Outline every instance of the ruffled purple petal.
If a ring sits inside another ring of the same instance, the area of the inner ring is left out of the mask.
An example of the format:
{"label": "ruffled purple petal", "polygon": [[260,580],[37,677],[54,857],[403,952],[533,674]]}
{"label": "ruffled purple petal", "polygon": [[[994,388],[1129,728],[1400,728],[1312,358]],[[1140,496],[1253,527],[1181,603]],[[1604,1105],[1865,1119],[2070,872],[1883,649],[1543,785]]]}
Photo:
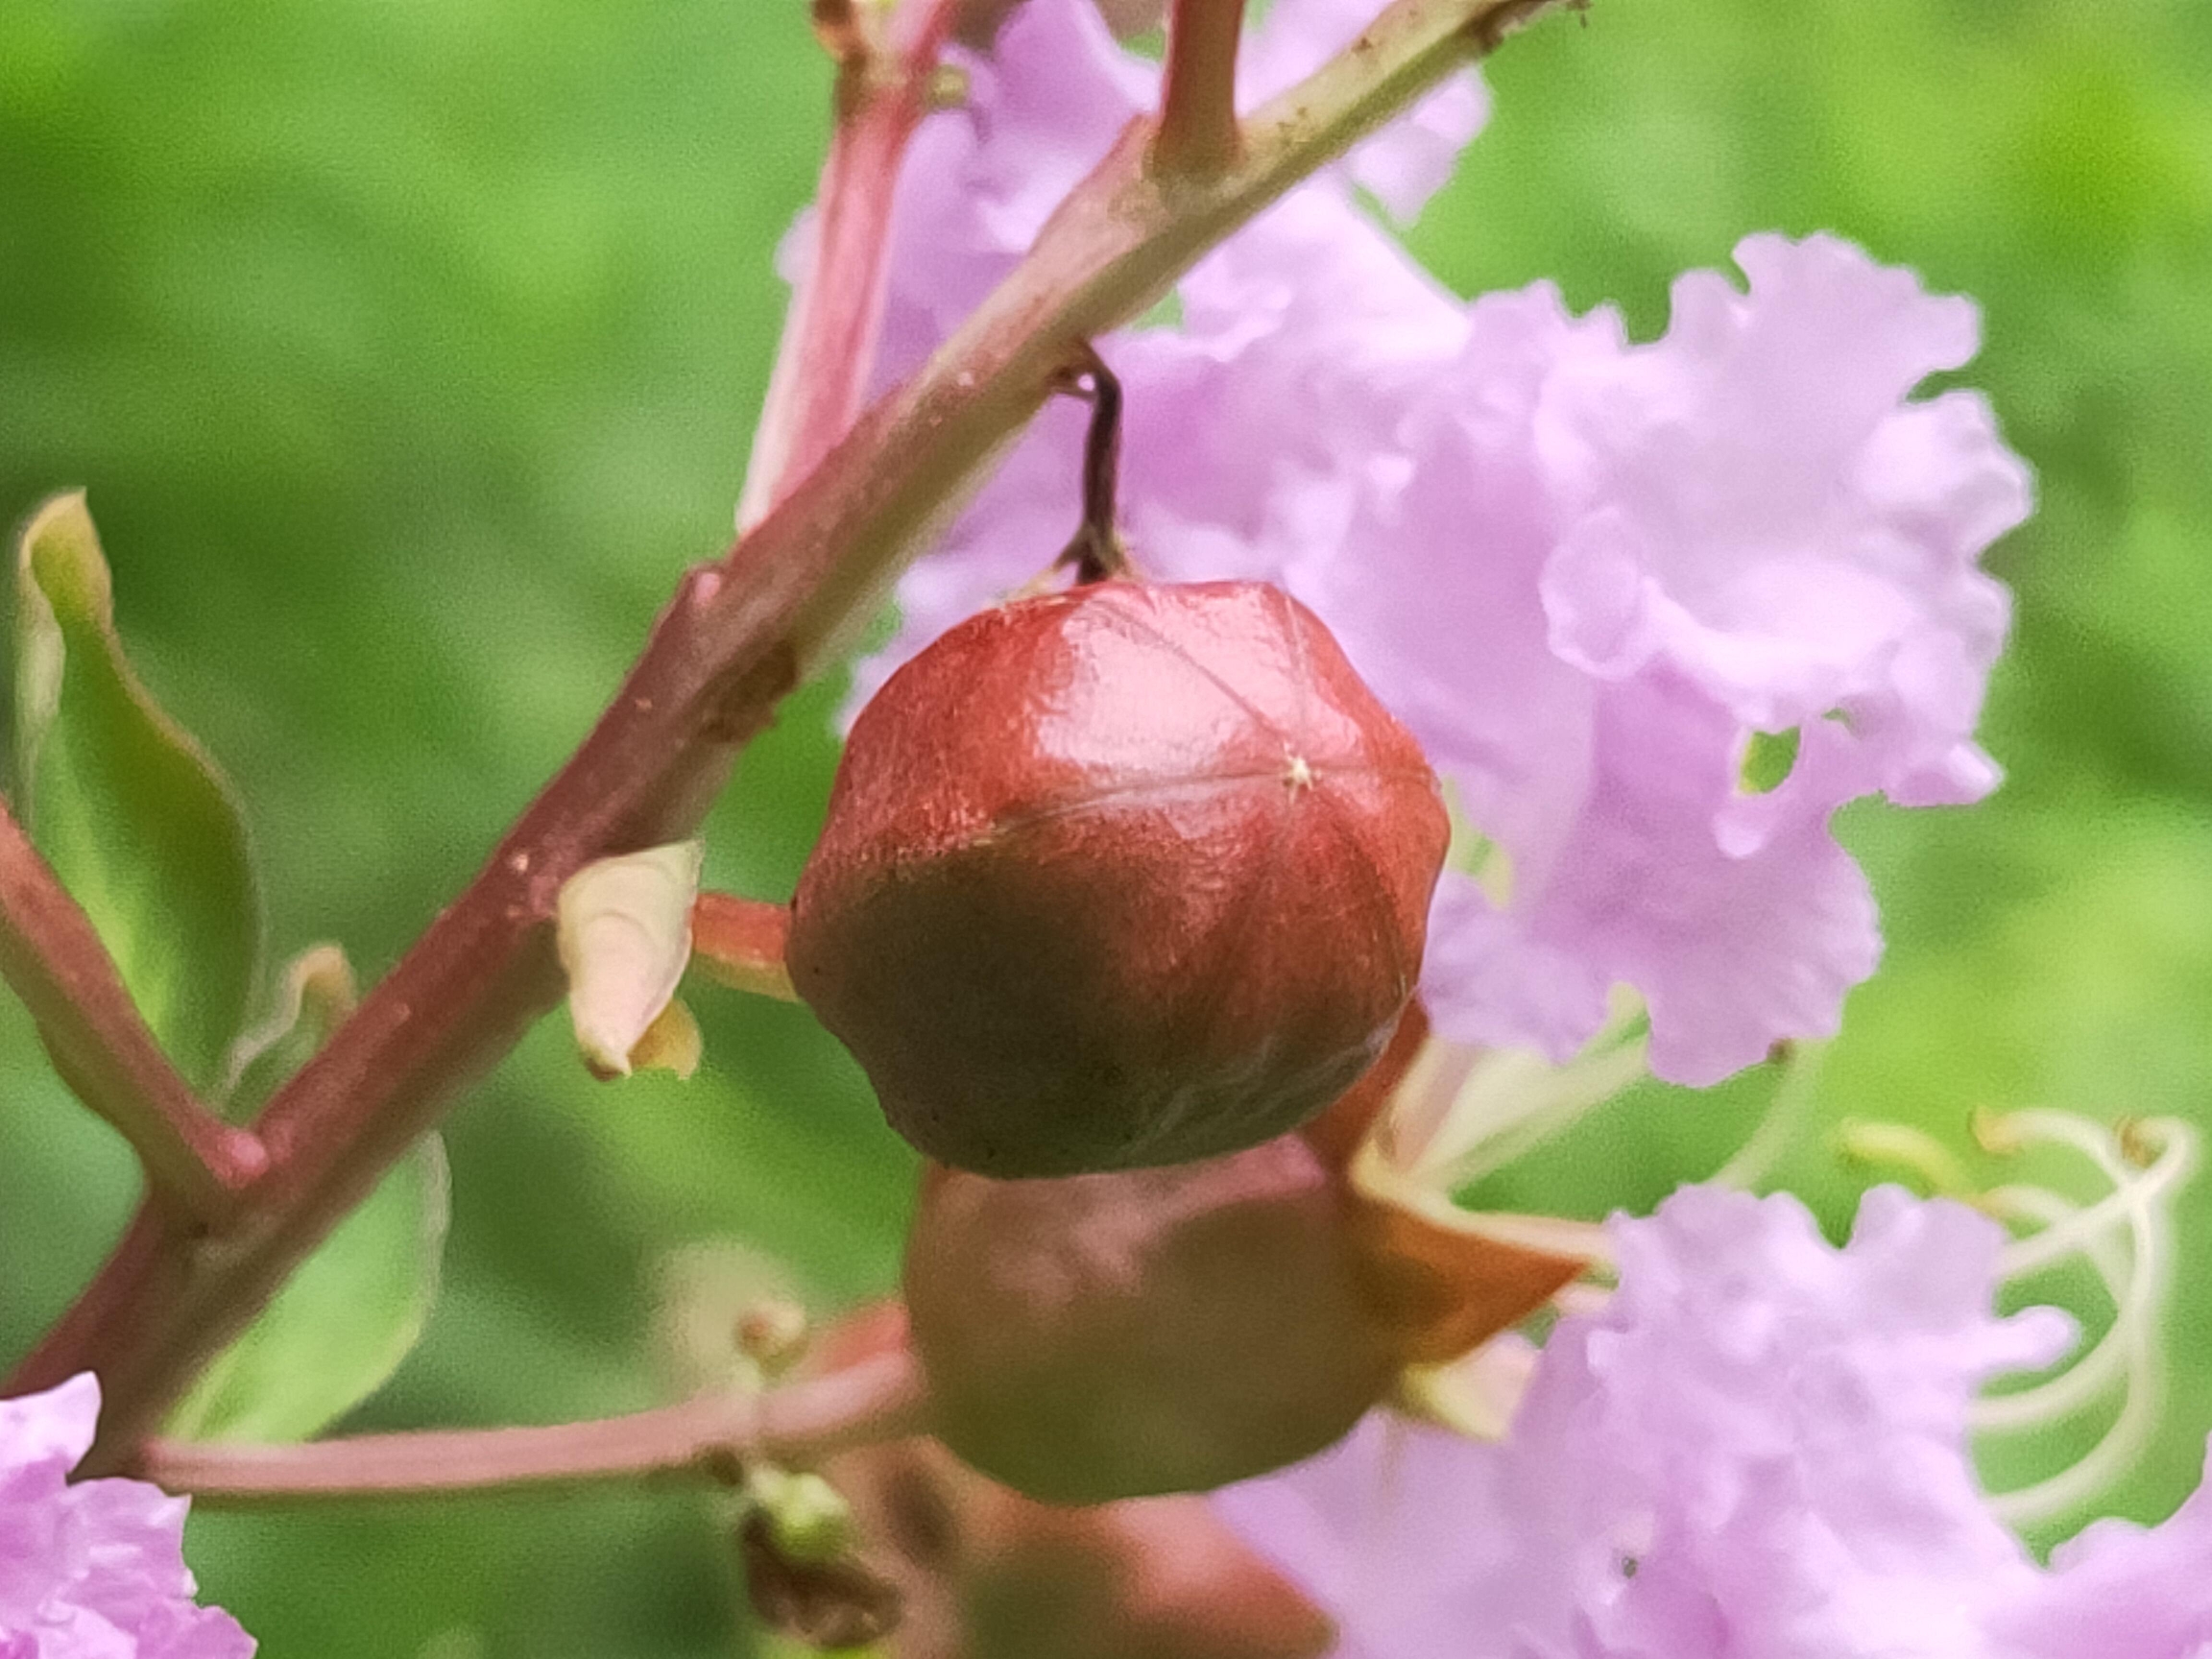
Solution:
{"label": "ruffled purple petal", "polygon": [[187,1503],[144,1482],[111,1478],[68,1484],[65,1476],[92,1443],[99,1404],[98,1382],[88,1373],[43,1394],[0,1402],[0,1659],[250,1659],[256,1646],[226,1612],[194,1605],[196,1585],[181,1556],[181,1536]]}
{"label": "ruffled purple petal", "polygon": [[2039,1593],[1993,1621],[2005,1652],[2026,1659],[2200,1659],[2212,1645],[2212,1483],[2207,1481],[2162,1526],[2150,1529],[2118,1520],[2099,1521],[2054,1552],[2050,1577]]}
{"label": "ruffled purple petal", "polygon": [[1673,324],[1662,341],[1566,366],[1548,387],[1536,438],[1560,511],[1559,542],[1543,585],[1557,652],[1598,677],[1622,680],[1658,661],[1697,683],[1745,727],[1774,733],[1839,714],[1832,739],[1860,753],[1829,784],[1854,794],[1882,789],[1906,802],[1970,800],[1995,783],[1994,771],[1970,741],[1984,685],[2008,625],[2007,594],[1975,563],[1993,539],[2028,515],[2027,470],[1999,442],[1985,404],[1967,393],[1915,404],[1909,396],[1927,375],[1963,365],[1976,349],[1977,316],[1967,301],[1928,295],[1911,273],[1876,266],[1862,251],[1835,239],[1759,236],[1738,247],[1748,293],[1707,272],[1676,282]]}
{"label": "ruffled purple petal", "polygon": [[[1467,1655],[1688,1659],[1737,1653],[1809,1659],[1959,1659],[2047,1651],[2004,1646],[2004,1632],[2084,1569],[2064,1560],[2047,1576],[1987,1507],[1966,1453],[1966,1412],[1979,1384],[1996,1373],[2048,1364],[2072,1339],[2071,1323],[2048,1309],[2000,1321],[1989,1310],[2001,1235],[1992,1223],[1959,1207],[1885,1190],[1868,1194],[1850,1244],[1832,1249],[1795,1200],[1689,1188],[1648,1220],[1614,1222],[1621,1286],[1603,1311],[1561,1322],[1505,1442],[1485,1446],[1372,1416],[1346,1442],[1306,1465],[1216,1494],[1217,1510],[1341,1622],[1341,1659],[1461,1659]],[[2128,1539],[2129,1583],[2149,1583],[2156,1560],[2134,1552],[2151,1537],[2176,1552],[2200,1544],[2188,1510],[2166,1528]],[[2203,1597],[2177,1585],[2152,1598],[2174,1619],[2142,1626],[2155,1638],[2189,1629]],[[2182,1659],[2186,1647],[2108,1647],[2115,1659]],[[2090,1564],[2113,1545],[2095,1533],[2079,1551]],[[2085,1576],[2077,1586],[2083,1607],[2100,1586]]]}

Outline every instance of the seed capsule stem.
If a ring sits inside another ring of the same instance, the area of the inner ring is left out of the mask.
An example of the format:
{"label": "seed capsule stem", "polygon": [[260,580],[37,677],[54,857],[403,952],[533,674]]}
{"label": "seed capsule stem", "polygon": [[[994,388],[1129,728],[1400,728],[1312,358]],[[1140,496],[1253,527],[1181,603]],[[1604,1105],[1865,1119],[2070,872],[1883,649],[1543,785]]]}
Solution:
{"label": "seed capsule stem", "polygon": [[1073,567],[1078,587],[1132,574],[1117,527],[1117,494],[1121,445],[1122,388],[1118,378],[1091,346],[1085,345],[1065,384],[1069,395],[1085,397],[1093,406],[1086,437],[1082,473],[1082,520],[1058,563]]}

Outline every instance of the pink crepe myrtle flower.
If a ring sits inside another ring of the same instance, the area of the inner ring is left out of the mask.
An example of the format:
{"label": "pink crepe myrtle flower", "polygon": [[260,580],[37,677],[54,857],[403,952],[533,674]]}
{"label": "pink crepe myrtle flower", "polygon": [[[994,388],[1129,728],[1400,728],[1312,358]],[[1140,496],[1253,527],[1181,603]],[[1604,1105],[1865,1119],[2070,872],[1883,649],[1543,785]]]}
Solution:
{"label": "pink crepe myrtle flower", "polygon": [[106,1479],[69,1484],[67,1475],[92,1444],[100,1401],[98,1382],[89,1372],[42,1394],[0,1401],[0,1659],[249,1659],[256,1645],[226,1612],[195,1605],[196,1584],[181,1557],[181,1533],[187,1503],[139,1480]]}
{"label": "pink crepe myrtle flower", "polygon": [[[1200,263],[1178,288],[1179,318],[1100,343],[1128,394],[1122,515],[1139,567],[1163,581],[1245,576],[1276,581],[1312,608],[1436,762],[1479,849],[1439,891],[1423,990],[1439,1032],[1464,1042],[1531,1046],[1563,1059],[1600,1027],[1613,985],[1633,985],[1649,1010],[1651,1068],[1675,1082],[1709,1083],[1764,1057],[1776,1041],[1833,1033],[1847,991],[1873,972],[1881,943],[1873,897],[1827,825],[1839,805],[1873,792],[1905,805],[1973,801],[1999,776],[1972,735],[2009,608],[1979,556],[2029,512],[2029,477],[1973,392],[1913,397],[1918,383],[1974,354],[1976,310],[1832,237],[1752,236],[1736,251],[1745,288],[1711,272],[1681,278],[1666,336],[1637,345],[1609,307],[1576,318],[1549,285],[1460,302],[1420,269],[1358,199],[1364,189],[1411,213],[1483,116],[1471,78],[1295,192]],[[902,373],[933,347],[1025,249],[1054,204],[1155,95],[1156,68],[1118,47],[1086,0],[1028,0],[974,72],[971,103],[927,123],[901,188],[883,373]],[[929,638],[1042,573],[1072,527],[1080,409],[1048,409],[945,540],[901,582],[902,629],[856,675],[855,704]],[[1329,0],[1281,0],[1247,45],[1251,90],[1282,84],[1350,35],[1360,8]],[[1743,784],[1744,755],[1759,733],[1797,734],[1789,776],[1765,793]]]}
{"label": "pink crepe myrtle flower", "polygon": [[1796,1200],[1688,1188],[1648,1219],[1613,1222],[1620,1287],[1600,1311],[1566,1317],[1551,1336],[1505,1439],[1490,1445],[1376,1415],[1322,1457],[1215,1495],[1215,1512],[1339,1620],[1338,1659],[1706,1659],[1720,1653],[1813,1659],[2194,1659],[2212,1639],[2212,1590],[2200,1567],[2212,1541],[2212,1505],[2202,1494],[2159,1529],[2100,1524],[2039,1568],[1981,1491],[1967,1451],[1968,1417],[1979,1384],[1997,1373],[2049,1364],[2071,1343],[2071,1322],[2048,1308],[1999,1320],[1989,1312],[2004,1234],[1967,1208],[1882,1189],[1867,1194],[1849,1245],[1830,1248]]}

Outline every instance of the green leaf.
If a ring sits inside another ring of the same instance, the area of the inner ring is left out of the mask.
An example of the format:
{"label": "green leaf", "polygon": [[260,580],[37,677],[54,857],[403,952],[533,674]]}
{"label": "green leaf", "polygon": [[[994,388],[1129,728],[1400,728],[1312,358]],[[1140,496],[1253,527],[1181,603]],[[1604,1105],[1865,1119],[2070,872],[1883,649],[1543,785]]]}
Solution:
{"label": "green leaf", "polygon": [[259,898],[244,822],[229,786],[198,743],[160,709],[132,672],[113,626],[111,579],[81,492],[52,497],[26,523],[18,546],[14,625],[12,785],[37,846],[94,924],[146,1021],[187,1079],[204,1089],[218,1081],[251,993],[261,943]]}
{"label": "green leaf", "polygon": [[426,1136],[301,1266],[251,1328],[217,1358],[171,1418],[164,1431],[185,1439],[278,1442],[310,1438],[351,1409],[385,1382],[417,1342],[436,1294],[449,1211],[448,1178],[442,1142]]}
{"label": "green leaf", "polygon": [[[170,1421],[169,1431],[185,1438],[274,1441],[308,1438],[343,1415],[381,1385],[417,1343],[437,1292],[449,1209],[445,1163],[440,1140],[431,1135],[414,1149],[301,1267],[256,1322],[212,1364]],[[226,1070],[224,1097],[231,1117],[246,1117],[313,1053],[355,1004],[355,982],[343,950],[322,943],[295,955],[274,988],[271,1007],[234,1044]]]}

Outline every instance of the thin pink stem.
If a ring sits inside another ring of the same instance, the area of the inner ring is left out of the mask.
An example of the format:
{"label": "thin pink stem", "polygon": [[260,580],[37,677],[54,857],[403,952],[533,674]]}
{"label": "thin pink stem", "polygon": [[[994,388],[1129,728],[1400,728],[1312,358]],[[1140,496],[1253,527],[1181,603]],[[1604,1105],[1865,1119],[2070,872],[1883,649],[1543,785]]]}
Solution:
{"label": "thin pink stem", "polygon": [[751,1460],[805,1465],[854,1446],[907,1436],[926,1429],[926,1393],[919,1367],[902,1350],[757,1395],[709,1393],[677,1405],[613,1418],[551,1426],[365,1435],[300,1445],[193,1443],[156,1438],[145,1443],[134,1471],[166,1490],[216,1503],[432,1495],[475,1490],[573,1484],[683,1473],[731,1479]]}
{"label": "thin pink stem", "polygon": [[95,929],[4,805],[0,805],[0,973],[32,1014],[57,1070],[84,1104],[117,1129],[136,1151],[153,1192],[188,1221],[216,1226],[232,1215],[244,1187],[262,1172],[269,1162],[257,1137],[226,1123],[200,1101],[148,1029]]}
{"label": "thin pink stem", "polygon": [[818,186],[809,267],[797,286],[758,428],[739,516],[740,530],[749,530],[844,437],[863,405],[872,380],[888,282],[890,235],[897,187],[906,148],[929,109],[941,54],[960,10],[959,0],[904,0],[890,16],[887,39],[878,43],[848,0],[815,7],[816,29],[838,62],[837,120]]}
{"label": "thin pink stem", "polygon": [[1243,0],[1175,0],[1168,22],[1166,59],[1161,113],[1151,154],[1152,166],[1164,175],[1200,180],[1220,174],[1236,163],[1240,139],[1236,102],[1236,67],[1244,12]]}

